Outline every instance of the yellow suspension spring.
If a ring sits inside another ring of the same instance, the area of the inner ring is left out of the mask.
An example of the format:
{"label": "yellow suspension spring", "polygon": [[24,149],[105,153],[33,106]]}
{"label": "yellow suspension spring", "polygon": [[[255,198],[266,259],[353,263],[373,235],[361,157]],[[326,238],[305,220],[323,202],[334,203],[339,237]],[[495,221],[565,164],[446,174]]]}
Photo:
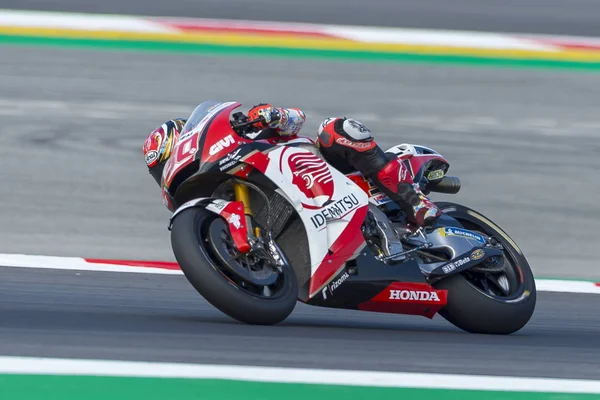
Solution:
{"label": "yellow suspension spring", "polygon": [[233,184],[236,201],[241,201],[244,205],[244,212],[246,216],[246,220],[248,229],[248,233],[253,234],[257,237],[261,236],[258,226],[252,232],[251,216],[253,215],[250,202],[249,189],[246,185],[239,183],[235,183]]}
{"label": "yellow suspension spring", "polygon": [[235,183],[233,184],[236,201],[241,201],[244,205],[244,211],[246,215],[252,215],[252,212],[250,204],[249,188],[247,186],[240,183]]}

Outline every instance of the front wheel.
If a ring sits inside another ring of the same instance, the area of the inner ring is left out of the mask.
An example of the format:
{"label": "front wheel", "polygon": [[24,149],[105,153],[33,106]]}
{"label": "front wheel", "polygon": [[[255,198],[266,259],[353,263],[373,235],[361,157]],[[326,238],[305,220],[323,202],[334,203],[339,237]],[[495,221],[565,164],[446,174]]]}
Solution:
{"label": "front wheel", "polygon": [[211,304],[222,312],[239,321],[250,324],[267,325],[277,324],[285,319],[295,308],[298,295],[298,289],[295,273],[287,261],[280,269],[263,258],[239,254],[233,244],[228,226],[220,217],[200,207],[194,207],[182,211],[173,221],[171,232],[171,242],[174,255],[184,274],[193,287]]}
{"label": "front wheel", "polygon": [[497,225],[479,213],[465,206],[447,202],[436,203],[443,213],[457,220],[467,229],[485,234],[498,240],[504,248],[503,259],[497,260],[496,265],[463,272],[441,280],[434,284],[435,288],[448,290],[448,305],[438,313],[444,318],[457,327],[471,333],[498,334],[511,334],[523,328],[529,321],[534,311],[536,303],[536,287],[534,277],[526,258],[515,242]]}

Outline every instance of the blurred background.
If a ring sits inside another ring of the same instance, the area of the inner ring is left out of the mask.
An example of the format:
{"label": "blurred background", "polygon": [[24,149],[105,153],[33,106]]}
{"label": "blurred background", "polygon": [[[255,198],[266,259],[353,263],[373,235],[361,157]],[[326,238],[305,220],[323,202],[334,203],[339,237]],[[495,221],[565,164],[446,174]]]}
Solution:
{"label": "blurred background", "polygon": [[[80,40],[76,34],[54,29],[48,14],[31,19],[8,13],[5,9],[167,17],[206,18],[497,32],[515,36],[542,34],[600,36],[600,2],[585,0],[532,0],[479,2],[472,0],[371,0],[367,2],[336,0],[169,0],[51,0],[0,0],[0,162],[3,174],[0,214],[0,253],[96,258],[174,261],[167,226],[170,214],[163,206],[159,189],[148,173],[141,151],[148,133],[172,117],[187,117],[202,100],[241,101],[245,110],[261,102],[304,109],[308,118],[303,134],[315,137],[317,126],[328,116],[348,116],[364,121],[384,149],[398,143],[422,144],[438,150],[451,162],[450,173],[462,179],[462,192],[454,196],[432,194],[433,199],[454,201],[475,208],[505,229],[525,252],[537,277],[600,280],[595,240],[599,218],[600,77],[597,66],[558,68],[553,63],[511,63],[510,55],[455,63],[444,57],[415,60],[368,56],[335,57],[324,54],[255,51],[233,52],[222,46],[189,49],[173,39],[166,44],[148,44],[130,34],[114,32]],[[395,316],[312,309],[300,306],[282,327],[269,328],[238,325],[205,302],[182,277],[89,272],[0,269],[0,354],[372,369],[387,370],[599,378],[598,295],[540,293],[538,310],[522,334],[507,338],[463,334],[438,317],[435,321]],[[70,14],[58,19],[82,32],[97,27]],[[267,34],[255,45],[272,44]]]}
{"label": "blurred background", "polygon": [[590,0],[550,0],[494,1],[478,2],[474,0],[373,0],[366,2],[353,2],[342,0],[316,0],[290,1],[256,0],[252,1],[238,0],[171,0],[167,2],[158,0],[110,0],[102,1],[80,0],[2,0],[0,8],[71,12],[120,14],[159,16],[183,16],[188,17],[313,23],[436,29],[443,29],[502,32],[557,34],[585,36],[600,36],[600,28],[597,18],[600,12],[600,3]]}

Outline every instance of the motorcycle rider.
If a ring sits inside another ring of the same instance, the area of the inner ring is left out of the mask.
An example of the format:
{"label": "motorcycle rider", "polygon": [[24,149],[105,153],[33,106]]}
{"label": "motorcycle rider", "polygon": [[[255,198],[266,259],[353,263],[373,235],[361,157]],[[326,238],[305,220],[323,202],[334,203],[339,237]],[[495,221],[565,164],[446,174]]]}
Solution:
{"label": "motorcycle rider", "polygon": [[[353,119],[344,117],[335,117],[324,120],[318,129],[317,145],[326,161],[344,174],[357,170],[372,181],[374,185],[400,206],[411,223],[421,227],[430,226],[441,214],[440,210],[423,194],[403,163],[394,155],[387,155],[376,143],[369,129],[363,124]],[[247,117],[249,121],[260,118],[264,121],[254,124],[255,134],[246,136],[254,140],[279,138],[286,139],[295,137],[300,131],[306,119],[304,112],[297,108],[280,108],[263,103],[250,108]],[[163,168],[186,121],[182,119],[171,119],[153,131],[144,143],[143,150],[149,172],[160,186]]]}

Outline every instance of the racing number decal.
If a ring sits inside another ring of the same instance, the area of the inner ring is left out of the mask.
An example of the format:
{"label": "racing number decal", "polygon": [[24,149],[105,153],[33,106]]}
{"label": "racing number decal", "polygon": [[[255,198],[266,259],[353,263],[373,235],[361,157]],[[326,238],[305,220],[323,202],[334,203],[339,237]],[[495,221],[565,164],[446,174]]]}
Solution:
{"label": "racing number decal", "polygon": [[[182,163],[186,162],[189,158],[194,156],[197,150],[193,140],[187,140],[179,145],[177,149],[176,156],[176,160]],[[191,138],[197,139],[198,134],[196,132]]]}
{"label": "racing number decal", "polygon": [[174,155],[170,158],[165,166],[163,177],[166,185],[170,185],[172,179],[175,173],[188,163],[189,161],[193,159],[197,151],[197,144],[199,136],[198,131],[182,142],[178,142],[174,150]]}

